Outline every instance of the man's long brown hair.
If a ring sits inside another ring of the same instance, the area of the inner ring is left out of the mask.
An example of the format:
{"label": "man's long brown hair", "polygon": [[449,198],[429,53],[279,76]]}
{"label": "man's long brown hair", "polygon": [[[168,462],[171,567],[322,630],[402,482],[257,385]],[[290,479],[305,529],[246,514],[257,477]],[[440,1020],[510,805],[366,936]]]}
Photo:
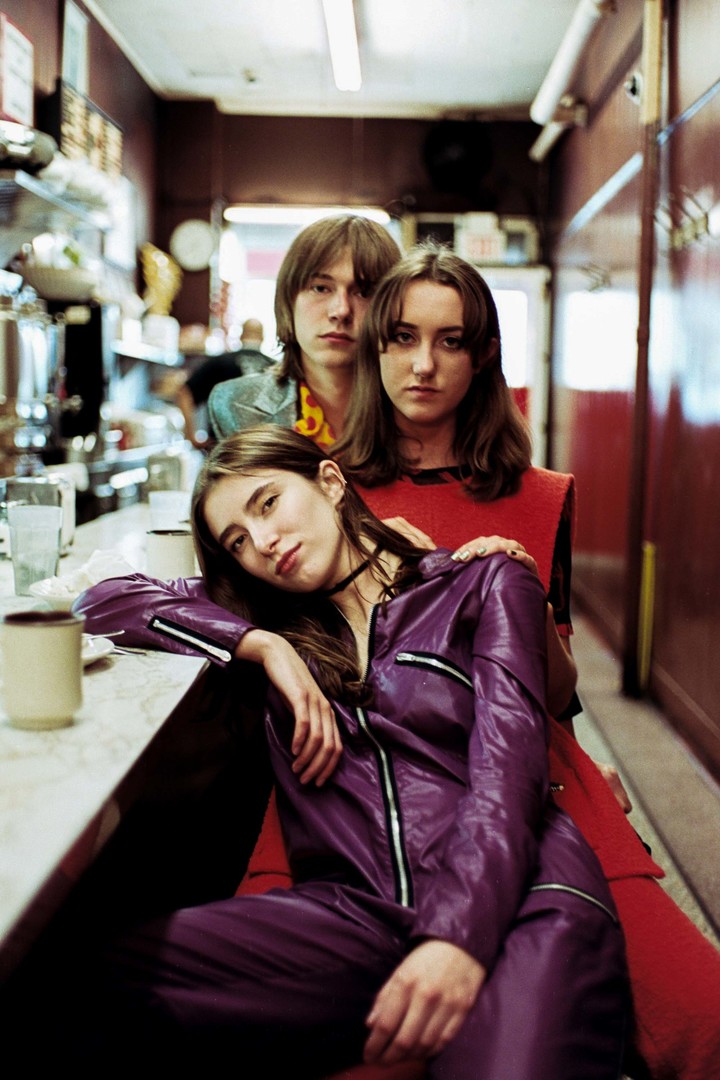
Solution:
{"label": "man's long brown hair", "polygon": [[391,266],[401,257],[400,249],[387,230],[381,225],[358,215],[347,214],[323,218],[307,227],[294,239],[283,260],[277,278],[275,296],[275,313],[278,341],[283,347],[283,357],[278,367],[277,380],[286,380],[289,375],[299,380],[303,377],[300,349],[296,339],[293,316],[295,300],[314,275],[328,269],[347,249],[350,253],[355,279],[366,295],[371,295],[377,283]]}
{"label": "man's long brown hair", "polygon": [[[339,700],[364,700],[364,688],[353,641],[348,638],[347,625],[335,605],[320,594],[290,593],[251,576],[214,538],[205,519],[205,505],[208,495],[223,478],[253,475],[263,469],[286,471],[317,483],[321,464],[329,457],[307,437],[276,425],[260,425],[235,434],[218,444],[207,458],[197,480],[193,496],[191,517],[197,555],[208,594],[213,601],[261,628],[283,635],[313,667],[313,672],[324,693]],[[362,559],[368,559],[373,574],[383,585],[388,599],[413,582],[422,552],[394,530],[387,527],[374,515],[348,483],[338,508],[338,526],[347,544]],[[379,556],[384,552],[401,557],[401,572],[390,581]]]}
{"label": "man's long brown hair", "polygon": [[391,402],[381,383],[380,359],[401,317],[406,288],[417,281],[428,281],[455,289],[463,302],[463,345],[469,350],[475,373],[467,393],[457,410],[454,449],[467,490],[477,501],[490,501],[518,490],[522,474],[531,464],[531,444],[528,428],[508,387],[502,370],[500,332],[497,310],[489,286],[475,268],[446,248],[428,242],[413,249],[385,275],[376,289],[360,336],[353,393],[342,436],[333,449],[348,476],[369,487],[390,483],[418,466],[400,437]]}

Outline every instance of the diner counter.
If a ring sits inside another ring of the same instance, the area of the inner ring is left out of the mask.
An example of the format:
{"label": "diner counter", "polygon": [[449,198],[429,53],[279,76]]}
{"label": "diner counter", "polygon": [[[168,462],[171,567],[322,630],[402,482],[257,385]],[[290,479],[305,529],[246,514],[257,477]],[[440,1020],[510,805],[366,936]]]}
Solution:
{"label": "diner counter", "polygon": [[[46,732],[19,730],[10,725],[4,713],[0,712],[0,978],[4,978],[19,962],[72,887],[114,831],[140,787],[125,783],[162,729],[207,666],[203,659],[150,651],[144,654],[114,653],[83,669],[83,706],[70,727]],[[70,554],[61,559],[60,575],[79,568],[96,549],[116,551],[138,570],[144,569],[148,505],[136,504],[79,527]],[[14,596],[10,561],[0,561],[0,613],[46,606],[38,600]],[[28,660],[27,679],[32,679],[33,666],[43,664],[41,655]]]}

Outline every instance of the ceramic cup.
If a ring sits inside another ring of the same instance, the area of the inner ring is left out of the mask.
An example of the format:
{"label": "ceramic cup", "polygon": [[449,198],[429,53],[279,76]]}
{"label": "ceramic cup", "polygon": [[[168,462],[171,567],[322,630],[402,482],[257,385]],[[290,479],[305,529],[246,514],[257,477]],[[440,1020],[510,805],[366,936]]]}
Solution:
{"label": "ceramic cup", "polygon": [[189,528],[190,505],[191,495],[189,491],[177,490],[163,490],[161,491],[151,491],[148,496],[150,512],[150,522],[152,530],[172,530],[185,529]]}
{"label": "ceramic cup", "polygon": [[37,581],[57,575],[61,546],[61,531],[63,512],[60,506],[32,504],[10,504],[7,508],[11,560],[13,565],[15,595],[30,595],[30,585]]}
{"label": "ceramic cup", "polygon": [[171,529],[167,530],[152,530],[147,533],[146,564],[148,575],[163,580],[195,576],[197,573],[192,535],[186,530]]}
{"label": "ceramic cup", "polygon": [[66,612],[23,611],[5,615],[0,624],[0,635],[3,665],[2,698],[4,707],[10,722],[15,727],[36,730],[47,730],[68,725],[82,704],[82,635],[84,620]]}

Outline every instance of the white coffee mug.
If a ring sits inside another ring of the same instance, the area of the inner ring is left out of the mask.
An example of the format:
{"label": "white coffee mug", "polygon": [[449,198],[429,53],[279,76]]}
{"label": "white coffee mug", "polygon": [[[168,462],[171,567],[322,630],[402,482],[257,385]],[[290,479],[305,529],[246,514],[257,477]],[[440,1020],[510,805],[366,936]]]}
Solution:
{"label": "white coffee mug", "polygon": [[195,576],[197,572],[192,534],[184,530],[172,529],[168,530],[152,530],[147,533],[146,566],[148,575],[163,580]]}
{"label": "white coffee mug", "polygon": [[70,613],[50,611],[23,611],[5,615],[0,626],[3,665],[2,676],[2,698],[5,711],[12,725],[19,728],[45,730],[67,726],[82,705],[82,634],[85,620]]}
{"label": "white coffee mug", "polygon": [[153,530],[175,530],[188,528],[190,513],[191,492],[182,490],[159,490],[150,492],[148,496],[150,515],[150,525]]}

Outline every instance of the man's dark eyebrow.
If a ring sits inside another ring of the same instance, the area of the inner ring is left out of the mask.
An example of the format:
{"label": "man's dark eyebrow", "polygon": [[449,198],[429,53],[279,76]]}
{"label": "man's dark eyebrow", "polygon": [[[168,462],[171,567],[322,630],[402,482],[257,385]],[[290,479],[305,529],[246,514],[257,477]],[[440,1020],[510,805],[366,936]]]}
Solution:
{"label": "man's dark eyebrow", "polygon": [[[266,491],[270,486],[271,481],[261,485],[252,492],[243,509],[247,513],[253,511],[258,501],[260,501]],[[235,523],[230,523],[222,532],[218,540],[219,545],[224,547],[227,538],[237,526]]]}

